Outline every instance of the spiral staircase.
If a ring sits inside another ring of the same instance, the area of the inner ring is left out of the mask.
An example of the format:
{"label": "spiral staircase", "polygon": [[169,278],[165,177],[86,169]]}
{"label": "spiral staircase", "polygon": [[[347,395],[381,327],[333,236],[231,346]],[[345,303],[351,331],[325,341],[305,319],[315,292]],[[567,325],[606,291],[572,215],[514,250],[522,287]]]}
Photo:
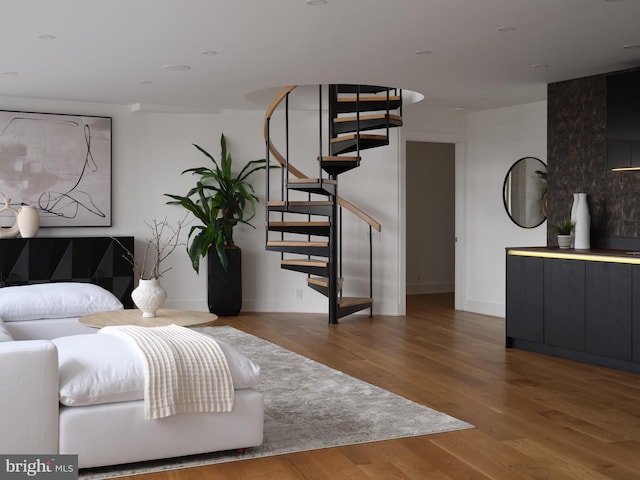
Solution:
{"label": "spiral staircase", "polygon": [[[318,86],[319,144],[317,177],[308,177],[289,162],[289,97],[297,86],[284,87],[273,100],[266,113],[264,131],[269,165],[274,160],[282,166],[280,183],[277,194],[272,193],[271,169],[267,169],[266,250],[280,252],[280,268],[306,274],[308,286],[328,298],[329,324],[338,324],[340,318],[369,308],[369,316],[373,315],[373,265],[372,244],[373,230],[381,232],[381,225],[361,209],[338,195],[338,177],[360,166],[362,151],[389,145],[389,129],[402,126],[402,92],[389,87],[339,84],[341,85]],[[341,227],[343,210],[347,210],[369,225],[369,291],[367,295],[358,297],[343,296],[342,245]],[[284,108],[284,138],[287,153],[281,154],[271,138],[273,114],[280,108]],[[323,111],[328,111],[326,134],[323,124]]]}

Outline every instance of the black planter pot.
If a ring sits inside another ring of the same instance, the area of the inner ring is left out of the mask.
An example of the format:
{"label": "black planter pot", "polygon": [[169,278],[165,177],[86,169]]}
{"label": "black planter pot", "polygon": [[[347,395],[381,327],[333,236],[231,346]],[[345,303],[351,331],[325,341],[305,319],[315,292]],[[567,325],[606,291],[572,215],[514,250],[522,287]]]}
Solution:
{"label": "black planter pot", "polygon": [[242,298],[241,252],[241,248],[235,247],[226,249],[226,253],[228,258],[228,267],[227,271],[224,270],[216,251],[215,248],[210,248],[207,255],[208,269],[208,307],[210,312],[220,316],[237,316],[241,310]]}

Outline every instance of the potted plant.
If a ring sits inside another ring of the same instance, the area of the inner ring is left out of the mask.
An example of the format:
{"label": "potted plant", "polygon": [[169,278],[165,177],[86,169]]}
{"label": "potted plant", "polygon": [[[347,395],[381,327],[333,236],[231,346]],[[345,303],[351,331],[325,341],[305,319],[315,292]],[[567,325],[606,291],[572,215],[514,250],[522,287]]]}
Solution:
{"label": "potted plant", "polygon": [[142,317],[154,317],[158,309],[162,307],[166,299],[166,291],[159,285],[159,278],[172,267],[162,267],[162,262],[167,259],[179,244],[179,236],[184,220],[179,222],[175,228],[165,219],[161,221],[153,219],[151,223],[145,222],[151,231],[151,237],[146,240],[146,246],[140,260],[136,259],[134,253],[125,246],[116,238],[112,237],[124,250],[123,258],[130,263],[135,274],[138,278],[138,285],[133,291],[131,295],[134,303],[142,313]]}
{"label": "potted plant", "polygon": [[559,248],[564,249],[570,248],[573,240],[573,236],[572,233],[576,223],[567,217],[559,222],[554,225],[554,230],[557,235]]}
{"label": "potted plant", "polygon": [[241,249],[234,244],[233,230],[236,225],[243,224],[253,227],[249,222],[253,219],[256,213],[255,203],[259,201],[252,186],[247,180],[251,174],[266,168],[266,159],[250,160],[236,175],[232,170],[232,158],[227,149],[224,133],[220,138],[221,155],[220,163],[202,147],[194,144],[197,149],[210,160],[213,165],[209,167],[195,167],[184,170],[181,174],[191,173],[196,176],[196,185],[185,195],[164,194],[172,199],[168,204],[181,206],[190,212],[200,222],[190,228],[187,243],[187,251],[194,270],[199,273],[200,260],[206,256],[208,261],[208,304],[210,312],[222,316],[238,315],[242,301],[241,258]]}

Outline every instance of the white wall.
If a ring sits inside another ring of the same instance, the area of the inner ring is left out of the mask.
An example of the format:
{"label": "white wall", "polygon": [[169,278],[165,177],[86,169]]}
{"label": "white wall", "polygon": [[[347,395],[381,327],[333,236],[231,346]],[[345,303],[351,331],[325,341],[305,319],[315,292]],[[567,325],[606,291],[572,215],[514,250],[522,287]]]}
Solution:
{"label": "white wall", "polygon": [[505,248],[516,246],[546,246],[546,222],[533,229],[526,229],[516,226],[508,217],[503,206],[502,191],[505,175],[515,161],[526,156],[537,157],[546,163],[546,133],[547,102],[534,103],[468,114],[467,123],[465,170],[465,256],[465,285],[466,297],[463,308],[470,311],[499,316],[505,316]]}
{"label": "white wall", "polygon": [[[507,217],[502,204],[502,181],[511,164],[523,156],[535,156],[546,162],[546,101],[531,104],[468,114],[441,109],[427,109],[409,105],[404,112],[405,126],[401,131],[393,130],[391,146],[364,152],[361,168],[341,177],[341,194],[362,207],[383,225],[382,234],[374,237],[374,313],[389,315],[404,314],[405,274],[405,253],[404,142],[408,140],[456,143],[456,306],[466,310],[495,315],[504,315],[504,250],[506,246],[544,245],[546,241],[545,224],[530,231],[517,227]],[[203,164],[206,159],[190,145],[196,142],[218,157],[220,133],[225,132],[232,155],[238,164],[265,155],[262,134],[263,111],[228,111],[206,115],[132,112],[129,106],[0,97],[0,108],[11,110],[113,116],[113,226],[109,228],[42,229],[38,236],[87,235],[133,235],[140,240],[149,234],[144,220],[168,218],[174,222],[183,217],[180,208],[165,205],[164,193],[185,193],[192,183],[190,178],[179,176],[183,169]],[[264,212],[262,203],[254,224],[258,229],[238,227],[236,241],[243,249],[244,311],[326,311],[326,300],[306,286],[303,275],[280,270],[278,253],[264,251]],[[169,294],[168,307],[206,309],[206,275],[194,273],[184,251],[180,249],[168,260],[173,269],[161,280]],[[345,256],[346,295],[367,295],[367,230],[361,222],[345,214],[344,234],[364,242],[346,249]],[[292,117],[293,135],[291,160],[310,175],[316,170],[317,120],[313,112],[296,112]],[[259,196],[264,199],[264,180],[260,174],[252,180]],[[296,299],[296,291],[303,288],[303,299]]]}
{"label": "white wall", "polygon": [[[113,117],[113,189],[112,228],[42,228],[37,236],[135,235],[138,252],[144,247],[142,241],[150,232],[144,221],[166,218],[175,222],[184,216],[181,208],[167,205],[164,193],[186,193],[192,184],[192,179],[179,173],[186,168],[202,165],[208,161],[190,144],[197,143],[219,158],[219,135],[223,132],[237,167],[252,159],[265,157],[265,148],[262,134],[264,110],[246,111],[224,111],[215,115],[133,112],[129,106],[0,97],[0,108],[10,110],[93,115]],[[392,145],[363,153],[362,168],[344,175],[340,192],[383,224],[383,234],[374,240],[375,314],[396,315],[404,304],[404,291],[398,278],[399,233],[398,198],[399,133],[393,132]],[[327,303],[324,297],[306,287],[305,275],[279,269],[279,253],[264,250],[264,177],[261,172],[251,180],[261,201],[254,223],[256,230],[242,226],[237,228],[235,238],[243,250],[243,310],[248,311],[279,311],[326,312]],[[168,293],[167,307],[206,309],[206,264],[199,276],[194,272],[184,249],[180,247],[167,262],[173,268],[160,280]],[[368,296],[368,274],[367,229],[351,215],[345,214],[344,232],[363,242],[345,251],[345,295]],[[291,115],[292,135],[291,162],[313,177],[317,168],[317,118],[314,112],[296,112]],[[303,288],[303,299],[296,299],[296,290]]]}

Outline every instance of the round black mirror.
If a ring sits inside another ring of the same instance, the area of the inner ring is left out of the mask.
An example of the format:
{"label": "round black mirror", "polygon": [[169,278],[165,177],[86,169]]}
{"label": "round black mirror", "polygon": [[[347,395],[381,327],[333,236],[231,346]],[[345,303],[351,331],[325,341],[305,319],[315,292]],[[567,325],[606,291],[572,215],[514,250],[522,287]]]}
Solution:
{"label": "round black mirror", "polygon": [[534,228],[543,223],[547,216],[546,207],[546,194],[547,184],[546,180],[547,170],[546,164],[536,157],[525,157],[516,161],[508,171],[504,181],[503,190],[503,200],[506,211],[512,221],[519,226],[525,228]]}

